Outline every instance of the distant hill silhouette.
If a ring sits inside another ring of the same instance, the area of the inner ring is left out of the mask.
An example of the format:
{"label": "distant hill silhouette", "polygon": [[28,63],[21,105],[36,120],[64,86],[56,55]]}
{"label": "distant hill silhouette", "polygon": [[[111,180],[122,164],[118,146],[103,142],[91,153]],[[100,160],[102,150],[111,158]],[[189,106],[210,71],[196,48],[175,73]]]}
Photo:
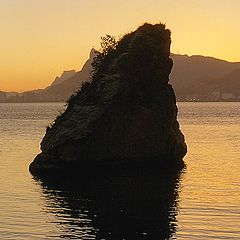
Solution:
{"label": "distant hill silhouette", "polygon": [[91,64],[95,55],[95,50],[92,48],[89,58],[83,66],[81,70],[77,72],[74,71],[76,70],[64,71],[61,77],[56,77],[52,84],[44,89],[35,90],[31,91],[27,91],[8,98],[4,101],[13,102],[42,102],[61,101],[65,101],[76,91],[80,88],[82,83],[90,79],[92,69]]}
{"label": "distant hill silhouette", "polygon": [[68,71],[64,71],[62,75],[59,77],[57,76],[53,82],[52,82],[51,86],[59,84],[68,79],[76,74],[76,71],[74,70],[70,70]]}
{"label": "distant hill silhouette", "polygon": [[212,93],[215,91],[228,92],[233,93],[238,95],[239,92],[235,91],[239,89],[240,77],[240,62],[230,62],[211,57],[200,56],[198,55],[190,56],[186,55],[172,54],[171,56],[174,62],[174,66],[170,76],[170,80],[175,90],[176,94],[178,98],[187,100],[191,99],[192,95],[196,95],[203,100],[211,100]]}
{"label": "distant hill silhouette", "polygon": [[[240,100],[240,62],[230,62],[211,57],[208,57],[197,55],[190,56],[177,54],[171,54],[174,64],[170,77],[170,82],[174,87],[176,95],[179,100],[192,100],[196,99],[204,101],[215,100],[219,101],[225,99],[221,98],[222,94],[228,93],[233,95],[234,100]],[[44,89],[29,91],[18,94],[17,93],[11,94],[0,92],[0,101],[17,102],[65,101],[75,92],[81,87],[82,82],[89,80],[92,69],[91,64],[95,54],[95,50],[91,49],[90,56],[82,68],[81,71],[75,72],[75,70],[65,71],[60,77],[56,77],[52,84]]]}
{"label": "distant hill silhouette", "polygon": [[220,91],[226,91],[234,93],[240,95],[240,68],[234,70],[220,78],[209,81],[209,85],[213,88]]}
{"label": "distant hill silhouette", "polygon": [[175,54],[171,54],[174,64],[173,69],[170,76],[171,82],[175,87],[175,88],[179,90],[182,88],[188,87],[189,85],[202,84],[209,81],[209,79],[217,79],[237,69],[240,69],[240,62],[234,62],[234,63],[218,59],[211,57],[197,56],[191,56]]}

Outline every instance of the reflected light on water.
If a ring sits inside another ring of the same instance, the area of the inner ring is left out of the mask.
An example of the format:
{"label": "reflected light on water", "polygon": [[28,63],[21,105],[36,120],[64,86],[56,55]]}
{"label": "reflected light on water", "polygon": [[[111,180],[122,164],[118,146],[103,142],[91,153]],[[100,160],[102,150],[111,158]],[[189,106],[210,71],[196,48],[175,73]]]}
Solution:
{"label": "reflected light on water", "polygon": [[131,174],[124,172],[112,177],[112,182],[102,174],[92,172],[78,181],[77,187],[65,178],[56,181],[34,180],[28,171],[29,164],[39,151],[39,144],[44,134],[46,127],[64,107],[64,103],[30,103],[26,104],[0,104],[0,239],[7,240],[33,240],[86,239],[107,239],[156,239],[199,240],[223,239],[240,240],[240,234],[240,127],[240,103],[178,103],[180,124],[188,145],[188,152],[184,160],[187,165],[183,172],[167,173],[157,172],[153,173],[137,171]]}

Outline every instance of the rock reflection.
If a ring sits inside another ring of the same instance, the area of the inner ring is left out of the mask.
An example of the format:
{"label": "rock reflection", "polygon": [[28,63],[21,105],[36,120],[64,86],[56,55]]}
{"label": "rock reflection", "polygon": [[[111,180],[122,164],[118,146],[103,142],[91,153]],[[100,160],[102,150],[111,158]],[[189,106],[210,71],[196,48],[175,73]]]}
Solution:
{"label": "rock reflection", "polygon": [[46,210],[56,216],[56,224],[62,229],[56,237],[64,239],[128,239],[174,239],[177,224],[178,200],[178,195],[181,177],[183,170],[179,171],[139,170],[133,172],[123,171],[120,173],[108,173],[86,172],[79,177],[72,177],[66,176],[59,178],[54,177],[50,178],[42,178],[38,180],[42,187],[43,194],[46,204]]}

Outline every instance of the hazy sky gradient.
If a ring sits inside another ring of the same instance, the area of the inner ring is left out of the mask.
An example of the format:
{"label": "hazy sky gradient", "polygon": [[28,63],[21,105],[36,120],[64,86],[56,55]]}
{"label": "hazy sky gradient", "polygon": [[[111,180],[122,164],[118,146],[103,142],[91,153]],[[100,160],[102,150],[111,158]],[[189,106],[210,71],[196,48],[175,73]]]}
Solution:
{"label": "hazy sky gradient", "polygon": [[133,30],[144,22],[156,23],[162,21],[172,32],[172,52],[191,55],[195,54],[212,56],[230,61],[240,61],[240,13],[240,0],[147,0],[129,0],[125,1],[105,0],[40,0],[0,0],[0,27],[1,31],[0,46],[0,90],[11,91],[21,91],[45,87],[51,83],[56,76],[61,74],[63,70],[79,69],[88,57],[89,51],[92,46],[99,47],[99,40],[102,35],[109,34],[118,36]]}

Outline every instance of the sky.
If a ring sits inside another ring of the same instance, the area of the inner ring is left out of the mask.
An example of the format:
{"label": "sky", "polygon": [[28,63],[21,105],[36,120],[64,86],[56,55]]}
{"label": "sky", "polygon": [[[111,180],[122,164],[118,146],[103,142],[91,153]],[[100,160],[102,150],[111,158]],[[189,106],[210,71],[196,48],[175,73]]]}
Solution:
{"label": "sky", "polygon": [[240,62],[240,0],[132,0],[24,0],[0,0],[0,91],[16,91],[20,92],[28,90],[43,88],[51,84],[55,77],[60,75],[65,70],[79,70],[88,57],[91,47],[99,48],[100,37],[108,34],[120,37],[146,22],[155,23],[163,22],[172,31],[172,39],[171,52],[182,54],[211,56],[233,62],[234,61]]}

